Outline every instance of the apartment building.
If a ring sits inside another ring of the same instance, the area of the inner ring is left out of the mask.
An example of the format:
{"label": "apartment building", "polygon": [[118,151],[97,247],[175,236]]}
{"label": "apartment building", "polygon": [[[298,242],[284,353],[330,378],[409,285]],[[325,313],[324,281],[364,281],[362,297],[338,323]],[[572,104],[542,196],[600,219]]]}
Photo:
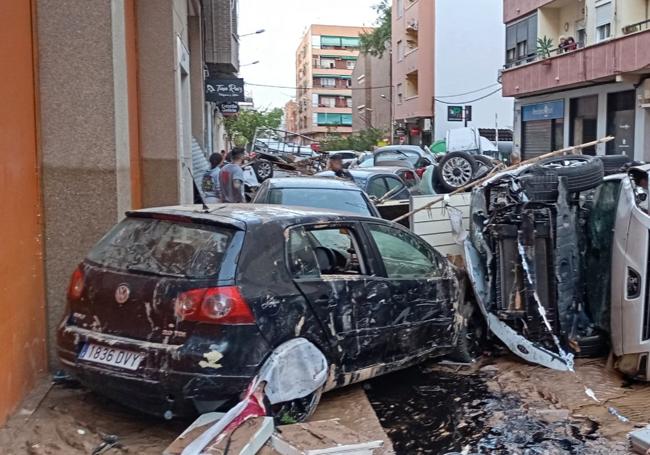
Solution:
{"label": "apartment building", "polygon": [[[232,20],[237,0],[114,0],[90,3],[86,0],[26,0],[0,2],[0,54],[7,67],[0,89],[0,181],[2,185],[0,235],[2,239],[0,277],[4,298],[0,302],[0,364],[10,366],[0,371],[0,426],[47,369],[56,365],[55,332],[63,314],[70,275],[94,243],[129,210],[150,206],[171,205],[193,201],[192,179],[190,175],[192,142],[209,147],[213,106],[205,102],[204,68],[232,75],[238,70],[238,48]],[[218,28],[230,30],[227,39],[211,40]]]}
{"label": "apartment building", "polygon": [[[586,151],[591,154],[625,154],[638,160],[650,160],[650,151],[645,151],[650,142],[650,19],[650,1],[644,0],[504,0],[504,20],[506,27],[505,57],[507,62],[502,75],[504,96],[515,96],[514,135],[515,149],[528,158],[565,146],[583,143],[608,135],[615,136],[615,140]],[[561,38],[569,39],[570,44],[561,46]],[[540,39],[547,43],[544,50],[539,48]]]}
{"label": "apartment building", "polygon": [[370,128],[378,129],[386,133],[386,138],[390,138],[391,132],[391,67],[390,52],[387,50],[382,57],[376,57],[365,53],[361,53],[352,74],[352,98],[353,110],[352,114],[353,120],[352,128],[354,132]]}
{"label": "apartment building", "polygon": [[295,100],[290,100],[285,104],[284,109],[284,120],[283,118],[284,125],[284,129],[287,131],[294,132],[298,131],[298,105]]}
{"label": "apartment building", "polygon": [[332,134],[350,134],[352,130],[352,101],[351,78],[359,53],[359,36],[365,29],[361,27],[322,25],[315,24],[310,26],[304,35],[296,51],[296,101],[298,105],[298,132],[303,135],[308,135],[318,140]]}
{"label": "apartment building", "polygon": [[393,98],[395,130],[400,137],[400,142],[419,145],[432,144],[433,134],[434,102],[435,24],[435,0],[393,0],[392,9],[392,51]]}
{"label": "apartment building", "polygon": [[505,33],[500,27],[502,20],[502,0],[392,0],[392,48],[393,100],[395,129],[399,136],[395,139],[409,144],[430,145],[434,139],[444,139],[448,130],[464,126],[464,121],[448,121],[447,110],[449,105],[472,107],[472,115],[466,124],[478,128],[494,128],[497,124],[504,127],[511,127],[513,100],[501,95],[498,84],[499,73],[504,63],[502,43]]}

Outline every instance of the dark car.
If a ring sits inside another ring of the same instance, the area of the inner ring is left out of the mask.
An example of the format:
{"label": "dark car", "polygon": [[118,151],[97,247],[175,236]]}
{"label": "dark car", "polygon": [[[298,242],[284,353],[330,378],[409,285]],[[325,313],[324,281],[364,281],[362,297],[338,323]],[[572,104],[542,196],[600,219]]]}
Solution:
{"label": "dark car", "polygon": [[290,177],[288,178],[275,178],[265,181],[258,190],[252,202],[256,204],[273,204],[306,207],[320,209],[335,210],[354,213],[358,215],[380,217],[374,205],[365,193],[356,185],[352,182],[327,178],[303,177]]}
{"label": "dark car", "polygon": [[[411,192],[416,191],[415,187],[419,184],[420,180],[416,173],[413,169],[401,167],[369,167],[367,168],[354,168],[348,170],[355,183],[370,196],[378,200],[384,198],[389,192],[393,192],[385,199],[390,200],[405,200],[409,199]],[[327,177],[332,178],[336,176],[333,171],[325,171],[317,174],[318,177]]]}
{"label": "dark car", "polygon": [[66,313],[58,331],[58,352],[61,363],[91,389],[133,408],[167,417],[215,409],[239,395],[274,349],[291,339],[306,339],[322,352],[330,366],[325,391],[396,370],[451,351],[457,339],[456,307],[463,302],[458,271],[429,245],[402,227],[385,220],[285,207],[228,204],[203,212],[198,205],[133,211],[94,246],[72,275]]}

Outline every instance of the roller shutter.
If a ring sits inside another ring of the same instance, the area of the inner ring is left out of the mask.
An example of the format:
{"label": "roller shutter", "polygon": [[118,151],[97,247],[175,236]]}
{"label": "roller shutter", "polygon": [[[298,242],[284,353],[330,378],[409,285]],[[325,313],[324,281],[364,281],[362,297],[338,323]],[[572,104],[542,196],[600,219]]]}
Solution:
{"label": "roller shutter", "polygon": [[522,159],[524,160],[536,157],[552,151],[552,120],[537,120],[535,121],[531,121],[523,122],[523,142]]}

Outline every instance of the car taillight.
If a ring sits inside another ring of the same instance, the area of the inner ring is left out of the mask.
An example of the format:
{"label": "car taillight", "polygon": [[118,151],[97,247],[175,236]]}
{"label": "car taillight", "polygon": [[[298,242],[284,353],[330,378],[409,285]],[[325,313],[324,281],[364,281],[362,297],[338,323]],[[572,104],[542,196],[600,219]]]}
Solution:
{"label": "car taillight", "polygon": [[84,275],[80,265],[78,266],[72,274],[68,290],[68,298],[71,300],[78,300],[81,296],[83,292],[84,286]]}
{"label": "car taillight", "polygon": [[416,174],[420,177],[422,177],[426,170],[426,168],[419,168],[415,170]]}
{"label": "car taillight", "polygon": [[179,294],[175,301],[175,313],[178,318],[188,321],[204,322],[216,324],[255,324],[255,319],[248,305],[242,296],[238,288],[234,286],[224,287],[204,288],[187,291]]}

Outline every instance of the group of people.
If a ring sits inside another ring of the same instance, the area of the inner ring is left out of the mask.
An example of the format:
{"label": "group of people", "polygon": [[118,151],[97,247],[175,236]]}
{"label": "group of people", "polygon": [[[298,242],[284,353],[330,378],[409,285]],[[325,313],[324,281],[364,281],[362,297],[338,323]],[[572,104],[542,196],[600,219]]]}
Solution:
{"label": "group of people", "polygon": [[559,40],[559,53],[561,53],[573,51],[577,49],[578,45],[576,41],[573,36],[569,36],[567,39],[565,36],[561,36]]}
{"label": "group of people", "polygon": [[202,181],[202,189],[206,203],[241,203],[245,202],[244,188],[244,176],[242,168],[246,155],[245,149],[236,147],[227,155],[224,150],[220,153],[213,153],[209,158],[210,168],[204,175]]}

